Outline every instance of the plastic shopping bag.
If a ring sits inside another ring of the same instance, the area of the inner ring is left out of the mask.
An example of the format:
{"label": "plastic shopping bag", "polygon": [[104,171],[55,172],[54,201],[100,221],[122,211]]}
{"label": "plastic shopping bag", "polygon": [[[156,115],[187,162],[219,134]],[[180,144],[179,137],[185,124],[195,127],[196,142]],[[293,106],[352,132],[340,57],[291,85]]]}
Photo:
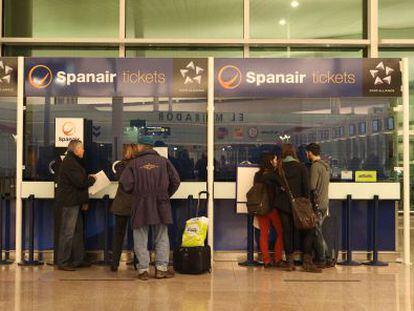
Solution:
{"label": "plastic shopping bag", "polygon": [[182,240],[182,247],[191,247],[204,246],[207,235],[208,225],[208,217],[195,217],[197,218],[192,218],[186,221],[185,227]]}

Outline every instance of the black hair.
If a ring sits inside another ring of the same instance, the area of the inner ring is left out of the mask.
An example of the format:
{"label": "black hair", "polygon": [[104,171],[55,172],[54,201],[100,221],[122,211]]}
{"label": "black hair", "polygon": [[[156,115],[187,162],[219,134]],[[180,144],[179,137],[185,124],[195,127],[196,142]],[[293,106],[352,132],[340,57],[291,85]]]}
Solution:
{"label": "black hair", "polygon": [[274,168],[271,162],[275,157],[276,155],[272,153],[266,152],[261,155],[260,162],[260,171],[262,172],[265,170],[273,170]]}
{"label": "black hair", "polygon": [[312,152],[312,154],[316,156],[320,156],[321,152],[321,148],[319,144],[313,143],[311,143],[307,145],[306,148],[307,151]]}

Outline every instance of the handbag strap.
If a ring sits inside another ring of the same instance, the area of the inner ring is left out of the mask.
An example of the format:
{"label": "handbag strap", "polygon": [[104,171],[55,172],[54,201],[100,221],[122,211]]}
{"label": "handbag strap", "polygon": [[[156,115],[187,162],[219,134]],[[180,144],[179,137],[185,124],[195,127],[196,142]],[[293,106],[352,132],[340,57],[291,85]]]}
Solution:
{"label": "handbag strap", "polygon": [[288,182],[286,176],[283,166],[283,164],[281,168],[282,177],[284,181],[284,182],[286,185],[287,191],[288,189],[288,194],[290,198],[290,199],[293,203],[295,200],[295,199],[292,193]]}

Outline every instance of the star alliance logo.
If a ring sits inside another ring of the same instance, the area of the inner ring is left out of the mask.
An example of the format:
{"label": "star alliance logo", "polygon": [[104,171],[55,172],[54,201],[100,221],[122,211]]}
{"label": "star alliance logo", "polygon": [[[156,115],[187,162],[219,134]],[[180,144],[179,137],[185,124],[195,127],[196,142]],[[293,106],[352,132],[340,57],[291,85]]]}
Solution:
{"label": "star alliance logo", "polygon": [[392,68],[384,65],[384,62],[381,61],[373,70],[369,70],[371,75],[374,80],[374,85],[380,85],[385,83],[389,85],[391,85],[392,77],[392,73],[395,71]]}
{"label": "star alliance logo", "polygon": [[196,83],[200,85],[202,81],[202,74],[204,71],[203,67],[198,66],[193,62],[195,61],[190,61],[186,66],[184,69],[180,69],[181,76],[185,79],[183,84],[191,84]]}
{"label": "star alliance logo", "polygon": [[4,83],[10,84],[11,80],[11,73],[12,73],[14,69],[11,67],[7,65],[5,65],[3,61],[0,61],[0,84],[6,82]]}

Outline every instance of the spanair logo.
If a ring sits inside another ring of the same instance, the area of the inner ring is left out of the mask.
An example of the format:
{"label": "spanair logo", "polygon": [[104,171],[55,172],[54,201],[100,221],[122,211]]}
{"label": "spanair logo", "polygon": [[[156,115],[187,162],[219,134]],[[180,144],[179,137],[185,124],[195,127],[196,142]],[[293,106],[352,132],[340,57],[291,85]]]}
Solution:
{"label": "spanair logo", "polygon": [[35,66],[31,68],[28,74],[28,79],[31,86],[38,89],[42,89],[48,87],[51,83],[53,80],[53,74],[50,68],[44,65],[35,65]]}
{"label": "spanair logo", "polygon": [[375,68],[370,70],[370,73],[373,79],[374,83],[374,85],[378,85],[385,84],[391,85],[392,79],[392,75],[395,70],[392,68],[383,64],[385,63],[381,61]]}
{"label": "spanair logo", "polygon": [[69,121],[70,122],[65,122],[62,127],[62,131],[64,135],[69,136],[73,136],[76,132],[76,128],[74,123]]}
{"label": "spanair logo", "polygon": [[11,75],[14,70],[14,69],[6,64],[5,65],[3,61],[0,61],[0,83],[4,83],[9,84],[11,83]]}
{"label": "spanair logo", "polygon": [[240,69],[233,65],[226,65],[219,70],[217,78],[220,85],[225,89],[234,89],[238,87],[241,84],[242,80],[242,75]]}
{"label": "spanair logo", "polygon": [[201,85],[202,81],[202,75],[205,70],[201,67],[197,65],[194,61],[190,61],[183,69],[180,69],[181,76],[182,76],[184,80],[184,84],[186,85],[195,83]]}

